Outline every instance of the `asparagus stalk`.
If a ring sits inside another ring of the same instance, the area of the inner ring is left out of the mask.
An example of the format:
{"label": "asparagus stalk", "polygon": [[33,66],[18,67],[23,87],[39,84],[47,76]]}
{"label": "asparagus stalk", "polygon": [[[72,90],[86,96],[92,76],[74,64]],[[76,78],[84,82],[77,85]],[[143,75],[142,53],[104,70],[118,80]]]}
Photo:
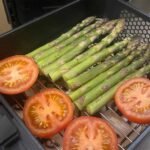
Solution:
{"label": "asparagus stalk", "polygon": [[69,71],[64,74],[63,77],[65,81],[66,81],[75,77],[83,72],[91,66],[99,61],[101,61],[105,59],[105,58],[111,54],[120,50],[123,48],[122,45],[124,42],[124,46],[125,44],[126,46],[131,39],[129,38],[127,38],[121,42],[118,42],[111,46],[107,48],[106,48],[99,52],[86,59],[81,63],[77,65]]}
{"label": "asparagus stalk", "polygon": [[[102,72],[103,72],[109,68],[114,65],[126,56],[133,50],[136,48],[139,42],[139,39],[133,39],[132,41],[131,39],[131,43],[130,41],[127,47],[124,51],[119,53],[118,55],[113,57],[112,59],[108,60],[107,60],[103,63],[101,63],[95,67],[94,67],[91,69],[70,80],[67,80],[66,82],[69,88],[74,89],[78,88],[79,87],[85,83],[92,79]],[[125,46],[125,43],[122,43],[122,47],[121,46],[117,48],[122,48]]]}
{"label": "asparagus stalk", "polygon": [[149,59],[150,58],[149,55],[150,57],[150,52],[147,51],[144,57],[137,60],[133,62],[133,63],[126,67],[122,69],[118,72],[110,77],[104,81],[99,85],[98,85],[89,92],[74,102],[79,109],[81,110],[91,102],[98,97],[107,91],[113,86],[125,78],[125,76],[129,75],[129,74],[134,72],[135,71],[145,63],[145,61]]}
{"label": "asparagus stalk", "polygon": [[[133,51],[129,56],[118,63],[106,71],[100,74],[95,78],[87,83],[76,90],[72,92],[69,93],[69,95],[72,99],[74,101],[78,100],[76,99],[81,99],[83,95],[84,95],[89,92],[97,86],[106,79],[110,77],[112,75],[118,71],[122,68],[128,65],[136,56],[140,55],[140,53],[144,50],[144,46],[142,47],[140,48],[142,49],[138,48],[136,52]],[[126,52],[130,50],[129,49],[127,50],[126,51]]]}
{"label": "asparagus stalk", "polygon": [[32,57],[34,56],[40,52],[46,50],[44,49],[50,48],[65,40],[71,36],[75,33],[79,31],[88,25],[95,21],[96,17],[94,16],[90,16],[92,17],[89,17],[85,19],[80,23],[75,26],[67,32],[63,34],[59,37],[51,42],[48,43],[35,50],[30,53],[29,53],[26,55]]}
{"label": "asparagus stalk", "polygon": [[[110,21],[93,31],[89,33],[88,33],[84,36],[84,40],[79,43],[72,50],[58,59],[57,61],[50,65],[47,65],[49,66],[43,68],[44,73],[47,74],[52,72],[51,70],[53,69],[54,71],[53,72],[58,70],[59,67],[73,58],[82,52],[92,43],[98,38],[102,35],[103,35],[111,31],[112,29],[118,21],[119,20],[112,20],[114,21]],[[50,76],[51,78],[51,73]],[[55,78],[54,81],[56,80]],[[107,29],[106,27],[107,25]]]}
{"label": "asparagus stalk", "polygon": [[99,26],[106,22],[106,19],[99,19],[99,20],[92,24],[88,26],[79,32],[78,32],[71,37],[64,41],[58,44],[53,47],[47,49],[47,50],[39,52],[38,54],[34,56],[34,59],[38,61],[40,61],[40,60],[48,58],[51,54],[57,51],[58,51],[59,54],[59,51],[62,51],[60,50],[69,44],[73,42],[77,39],[81,37],[94,29],[98,27],[101,27]]}
{"label": "asparagus stalk", "polygon": [[107,92],[100,96],[95,100],[86,106],[86,111],[91,115],[92,115],[97,112],[110,101],[112,100],[114,95],[116,91],[122,83],[129,79],[137,77],[141,77],[149,73],[150,73],[150,65],[147,65],[141,68],[141,69],[136,71],[136,72],[129,75],[124,79],[113,87],[107,91]]}
{"label": "asparagus stalk", "polygon": [[96,45],[92,47],[87,51],[82,54],[81,54],[75,58],[71,61],[65,64],[61,67],[61,73],[64,74],[64,73],[69,71],[70,69],[78,64],[79,64],[85,60],[87,58],[96,53],[107,46],[115,39],[116,39],[120,32],[124,29],[124,25],[125,23],[123,19],[120,19],[117,24],[115,28],[114,28],[110,34],[103,39]]}

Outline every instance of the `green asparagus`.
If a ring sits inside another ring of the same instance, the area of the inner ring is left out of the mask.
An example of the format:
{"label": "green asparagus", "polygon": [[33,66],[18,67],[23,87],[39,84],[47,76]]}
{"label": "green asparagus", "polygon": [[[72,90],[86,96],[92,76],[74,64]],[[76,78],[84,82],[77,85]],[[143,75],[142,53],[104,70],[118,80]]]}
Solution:
{"label": "green asparagus", "polygon": [[61,74],[63,74],[69,71],[70,69],[78,64],[79,64],[85,60],[87,58],[101,50],[110,44],[118,35],[123,29],[124,27],[124,20],[120,19],[122,20],[119,20],[116,26],[108,36],[107,36],[103,39],[96,45],[92,47],[87,51],[82,54],[81,54],[69,62],[65,64],[61,67]]}
{"label": "green asparagus", "polygon": [[36,61],[40,61],[40,60],[48,58],[53,53],[58,51],[59,54],[59,51],[63,51],[61,49],[68,45],[69,44],[73,42],[75,42],[75,40],[81,37],[87,33],[91,31],[96,28],[101,27],[99,26],[106,22],[106,19],[99,19],[99,20],[92,24],[88,26],[79,32],[75,34],[71,37],[64,41],[58,44],[53,47],[49,48],[43,52],[43,51],[34,56],[34,58]]}
{"label": "green asparagus", "polygon": [[67,32],[63,34],[55,40],[53,40],[53,41],[46,44],[35,50],[30,53],[29,53],[26,55],[32,57],[34,56],[40,52],[46,50],[44,49],[50,48],[65,40],[71,36],[75,33],[79,31],[88,25],[95,21],[96,17],[94,16],[90,16],[92,17],[89,17],[85,19],[80,23],[75,26],[70,30]]}
{"label": "green asparagus", "polygon": [[[118,63],[106,71],[100,74],[90,81],[76,90],[72,92],[69,93],[69,94],[73,101],[75,101],[79,98],[83,96],[85,94],[89,92],[95,87],[97,86],[106,79],[118,71],[123,67],[127,66],[136,56],[140,55],[140,54],[144,49],[144,45],[142,49],[142,46],[140,50],[140,46],[135,53],[134,50],[129,56]],[[128,48],[125,52],[129,51],[129,50]]]}
{"label": "green asparagus", "polygon": [[[109,60],[107,60],[103,63],[101,63],[95,67],[94,67],[91,69],[70,80],[65,81],[70,89],[75,89],[79,87],[88,81],[92,79],[102,72],[103,72],[109,68],[114,65],[124,57],[128,55],[129,53],[130,52],[136,48],[139,42],[139,38],[138,40],[137,38],[130,41],[126,49],[122,52],[120,52],[117,56],[113,56],[115,57]],[[123,43],[122,48],[125,46],[125,43]],[[121,49],[121,46],[120,47]]]}
{"label": "green asparagus", "polygon": [[[110,32],[115,25],[118,21],[119,20],[112,20],[114,21],[110,21],[98,28],[92,32],[88,33],[84,36],[84,40],[82,41],[75,47],[69,52],[61,57],[57,61],[50,65],[47,65],[49,66],[43,68],[43,71],[45,74],[53,72],[52,71],[51,72],[52,68],[54,73],[55,70],[56,72],[59,68],[61,64],[62,65],[70,60],[83,51],[94,41],[98,38],[99,38],[100,35],[103,35],[109,32]],[[107,29],[106,27],[107,24]],[[50,76],[51,78],[51,73]],[[54,81],[56,80],[55,78]]]}
{"label": "green asparagus", "polygon": [[135,72],[129,75],[124,79],[116,85],[110,89],[105,93],[92,102],[86,106],[86,110],[88,113],[88,114],[92,115],[97,112],[110,101],[112,100],[114,95],[116,91],[122,83],[129,79],[137,77],[141,77],[149,73],[150,73],[150,65],[147,65],[143,67],[139,70],[138,70]]}
{"label": "green asparagus", "polygon": [[127,38],[122,41],[122,42],[116,43],[113,45],[107,48],[106,48],[99,52],[86,59],[81,63],[77,65],[69,71],[64,74],[63,77],[65,81],[66,81],[75,77],[86,70],[87,69],[91,66],[99,61],[102,61],[103,60],[108,56],[113,53],[118,51],[122,49],[122,43],[123,41],[124,45],[127,45],[130,40],[132,39],[129,38]]}
{"label": "green asparagus", "polygon": [[150,52],[148,51],[147,51],[144,56],[144,57],[137,60],[133,62],[133,63],[126,67],[122,69],[118,72],[110,77],[104,81],[99,85],[98,85],[95,87],[89,92],[77,100],[75,102],[76,106],[81,110],[88,104],[101,95],[111,88],[113,86],[116,84],[126,76],[131,73],[135,71],[144,64],[146,60],[149,60],[150,56]]}

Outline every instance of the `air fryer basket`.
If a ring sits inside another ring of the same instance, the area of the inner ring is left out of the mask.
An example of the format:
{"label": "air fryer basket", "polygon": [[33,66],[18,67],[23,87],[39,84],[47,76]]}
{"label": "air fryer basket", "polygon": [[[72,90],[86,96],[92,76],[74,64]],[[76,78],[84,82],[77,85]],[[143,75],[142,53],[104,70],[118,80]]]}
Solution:
{"label": "air fryer basket", "polygon": [[[55,38],[64,32],[83,19],[88,16],[94,15],[98,17],[117,18],[122,17],[126,19],[126,26],[124,32],[120,35],[120,39],[130,35],[140,35],[145,42],[150,42],[150,25],[149,18],[142,13],[126,4],[120,0],[93,0],[95,1],[87,0],[77,0],[73,2],[58,10],[54,11],[16,29],[15,30],[5,34],[0,37],[0,57],[3,58],[16,54],[25,54],[34,49],[51,40]],[[119,147],[123,150],[128,149],[128,147],[142,132],[146,127],[146,125],[141,125],[130,122],[120,114],[117,108],[113,102],[111,102],[95,115],[101,117],[108,121],[112,126],[115,130],[118,136],[119,142]],[[53,87],[62,88],[58,85],[54,83],[43,77],[39,77],[38,81],[35,84],[31,89],[24,93],[19,95],[11,96],[7,96],[6,98],[10,104],[22,119],[22,111],[25,100],[28,96],[36,93],[42,89],[49,87]],[[43,145],[46,150],[62,150],[62,144],[63,132],[58,134],[52,138],[47,140],[38,139]],[[85,113],[87,112],[82,112],[81,115],[89,115]]]}

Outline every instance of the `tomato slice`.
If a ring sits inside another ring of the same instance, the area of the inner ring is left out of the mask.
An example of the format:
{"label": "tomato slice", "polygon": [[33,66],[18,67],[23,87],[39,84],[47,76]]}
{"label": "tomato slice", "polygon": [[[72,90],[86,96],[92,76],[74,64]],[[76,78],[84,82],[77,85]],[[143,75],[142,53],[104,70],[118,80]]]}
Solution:
{"label": "tomato slice", "polygon": [[36,136],[42,138],[48,138],[52,136],[65,128],[69,122],[73,119],[74,109],[74,107],[69,97],[63,92],[59,90],[55,89],[51,88],[53,89],[48,89],[44,90],[32,97],[27,100],[24,107],[23,112],[24,119],[25,123],[32,133]]}
{"label": "tomato slice", "polygon": [[82,116],[72,121],[67,128],[64,135],[63,144],[63,150],[118,150],[117,141],[117,137],[113,130],[107,122],[99,118],[87,116]]}
{"label": "tomato slice", "polygon": [[37,78],[39,72],[38,67],[34,61],[30,58],[22,55],[15,55],[17,56],[12,56],[2,60],[1,62],[0,60],[0,93],[9,94],[17,94],[23,92],[28,89],[33,85]]}
{"label": "tomato slice", "polygon": [[150,123],[150,80],[149,80],[146,78],[135,78],[130,80],[129,80],[120,86],[117,91],[115,95],[115,101],[118,108],[122,113],[122,114],[128,118],[128,120],[138,123],[146,124],[144,123]]}

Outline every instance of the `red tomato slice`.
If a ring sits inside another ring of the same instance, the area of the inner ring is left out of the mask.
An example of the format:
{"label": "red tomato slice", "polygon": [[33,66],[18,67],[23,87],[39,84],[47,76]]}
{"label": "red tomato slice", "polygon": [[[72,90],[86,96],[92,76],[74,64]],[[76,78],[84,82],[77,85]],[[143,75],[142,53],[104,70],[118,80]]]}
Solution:
{"label": "red tomato slice", "polygon": [[150,80],[149,80],[145,78],[136,78],[129,80],[120,86],[117,91],[115,95],[115,101],[118,108],[123,114],[125,116],[129,119],[128,120],[138,123],[150,123]]}
{"label": "red tomato slice", "polygon": [[49,138],[60,131],[64,129],[73,118],[74,108],[74,107],[69,97],[63,92],[59,90],[55,89],[46,89],[32,97],[27,100],[24,107],[23,112],[24,120],[27,126],[34,135],[41,138]]}
{"label": "red tomato slice", "polygon": [[37,79],[38,75],[39,72],[38,67],[34,61],[30,58],[22,55],[16,55],[2,60],[1,62],[0,60],[0,93],[9,94],[17,94],[25,91],[31,87]]}
{"label": "red tomato slice", "polygon": [[117,138],[116,135],[111,127],[104,120],[94,117],[82,116],[72,121],[67,128],[64,135],[63,144],[63,150],[118,150],[117,142]]}

